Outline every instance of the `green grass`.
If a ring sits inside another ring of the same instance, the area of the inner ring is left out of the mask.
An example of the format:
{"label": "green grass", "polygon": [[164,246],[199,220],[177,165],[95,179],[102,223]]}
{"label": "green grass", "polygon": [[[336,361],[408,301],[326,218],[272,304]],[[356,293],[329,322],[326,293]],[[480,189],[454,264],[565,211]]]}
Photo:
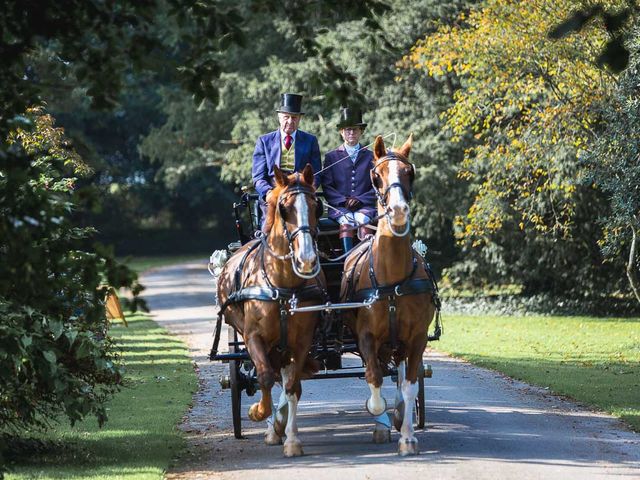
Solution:
{"label": "green grass", "polygon": [[176,427],[186,410],[197,387],[197,380],[185,345],[143,315],[128,317],[129,328],[114,323],[111,332],[121,346],[126,368],[126,385],[108,405],[109,421],[100,429],[95,419],[89,419],[73,427],[63,423],[47,434],[36,437],[46,440],[53,440],[45,451],[18,458],[7,477],[12,480],[19,479],[161,479],[171,460],[184,446],[184,439]]}
{"label": "green grass", "polygon": [[628,319],[581,317],[532,317],[448,316],[443,319],[445,331],[440,340],[434,347],[482,366],[497,370],[515,378],[544,387],[610,413],[624,420],[636,431],[640,431],[640,319]]}
{"label": "green grass", "polygon": [[211,253],[210,251],[209,253],[182,255],[152,256],[137,256],[120,258],[117,260],[124,263],[139,274],[149,269],[154,268],[188,262],[197,261],[204,263],[207,261]]}

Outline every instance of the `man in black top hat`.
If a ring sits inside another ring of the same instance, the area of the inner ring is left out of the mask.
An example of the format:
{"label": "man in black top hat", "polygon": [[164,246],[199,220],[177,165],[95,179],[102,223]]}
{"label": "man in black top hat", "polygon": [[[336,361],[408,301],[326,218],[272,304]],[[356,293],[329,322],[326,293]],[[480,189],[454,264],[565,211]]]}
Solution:
{"label": "man in black top hat", "polygon": [[314,172],[320,171],[321,167],[320,151],[318,141],[316,137],[297,128],[304,113],[301,109],[302,101],[301,95],[284,92],[281,96],[281,104],[277,111],[280,128],[273,132],[263,135],[257,140],[253,156],[252,176],[254,185],[262,200],[275,185],[273,167],[277,165],[283,170],[290,172],[302,170],[308,162],[313,168]]}
{"label": "man in black top hat", "polygon": [[[362,121],[362,114],[360,110],[355,108],[343,107],[341,111],[341,117],[337,127],[344,142],[338,147],[325,155],[324,168],[322,180],[323,189],[327,203],[332,207],[328,215],[340,224],[340,234],[345,252],[351,249],[353,242],[354,226],[366,224],[376,215],[376,198],[374,189],[371,183],[370,171],[373,167],[373,152],[359,143],[367,124]],[[359,232],[361,238],[371,231],[361,227]]]}

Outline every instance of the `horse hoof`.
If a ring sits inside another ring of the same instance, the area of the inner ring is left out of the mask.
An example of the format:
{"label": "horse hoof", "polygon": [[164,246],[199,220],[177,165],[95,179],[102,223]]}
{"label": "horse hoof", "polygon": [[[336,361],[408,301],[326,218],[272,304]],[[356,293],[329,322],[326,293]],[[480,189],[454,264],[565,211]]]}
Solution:
{"label": "horse hoof", "polygon": [[377,444],[388,443],[391,441],[391,433],[390,429],[375,429],[373,432],[373,443]]}
{"label": "horse hoof", "polygon": [[284,457],[293,457],[302,456],[304,453],[302,447],[301,441],[287,441],[284,445]]}
{"label": "horse hoof", "polygon": [[383,404],[379,406],[379,408],[378,409],[370,408],[369,401],[371,400],[369,397],[365,403],[365,407],[368,413],[372,415],[373,416],[378,416],[385,412],[387,408],[387,403],[385,398],[382,398]]}
{"label": "horse hoof", "polygon": [[401,438],[398,443],[398,456],[406,456],[417,455],[419,452],[417,439],[410,439],[405,441]]}
{"label": "horse hoof", "polygon": [[282,437],[278,435],[274,430],[273,432],[270,428],[270,430],[266,432],[264,440],[265,444],[273,446],[274,445],[279,445],[283,444]]}
{"label": "horse hoof", "polygon": [[260,402],[254,404],[249,408],[248,415],[249,419],[255,422],[259,422],[264,420],[271,415],[271,412],[261,411],[260,406]]}

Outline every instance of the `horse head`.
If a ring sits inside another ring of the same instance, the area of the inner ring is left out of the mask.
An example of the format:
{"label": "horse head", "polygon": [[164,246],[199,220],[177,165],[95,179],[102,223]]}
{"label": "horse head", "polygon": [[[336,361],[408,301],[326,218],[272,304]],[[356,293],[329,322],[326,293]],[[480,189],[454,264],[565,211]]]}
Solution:
{"label": "horse head", "polygon": [[408,234],[410,227],[410,209],[409,204],[412,194],[412,187],[415,176],[415,166],[409,162],[408,158],[412,145],[412,133],[401,148],[388,151],[381,136],[377,136],[374,145],[374,167],[371,171],[371,178],[378,200],[380,213],[384,214],[388,222],[390,232],[395,236],[404,236]]}
{"label": "horse head", "polygon": [[[294,273],[301,278],[314,278],[320,271],[320,266],[315,239],[317,232],[317,223],[322,209],[322,205],[316,195],[313,183],[314,179],[312,166],[307,164],[301,173],[294,173],[287,175],[274,165],[274,172],[276,185],[269,193],[267,197],[268,207],[264,230],[267,234],[271,244],[275,246],[282,245],[291,257]],[[281,244],[284,239],[285,245]]]}

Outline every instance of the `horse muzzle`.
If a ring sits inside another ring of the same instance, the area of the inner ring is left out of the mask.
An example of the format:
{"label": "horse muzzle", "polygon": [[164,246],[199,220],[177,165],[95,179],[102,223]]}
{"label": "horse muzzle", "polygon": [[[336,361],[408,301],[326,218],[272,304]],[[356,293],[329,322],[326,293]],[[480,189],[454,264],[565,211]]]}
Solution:
{"label": "horse muzzle", "polygon": [[304,278],[314,278],[320,271],[320,266],[319,257],[317,253],[316,246],[310,234],[304,234],[295,239],[296,248],[294,249],[294,253],[292,257],[292,266],[297,276]]}

